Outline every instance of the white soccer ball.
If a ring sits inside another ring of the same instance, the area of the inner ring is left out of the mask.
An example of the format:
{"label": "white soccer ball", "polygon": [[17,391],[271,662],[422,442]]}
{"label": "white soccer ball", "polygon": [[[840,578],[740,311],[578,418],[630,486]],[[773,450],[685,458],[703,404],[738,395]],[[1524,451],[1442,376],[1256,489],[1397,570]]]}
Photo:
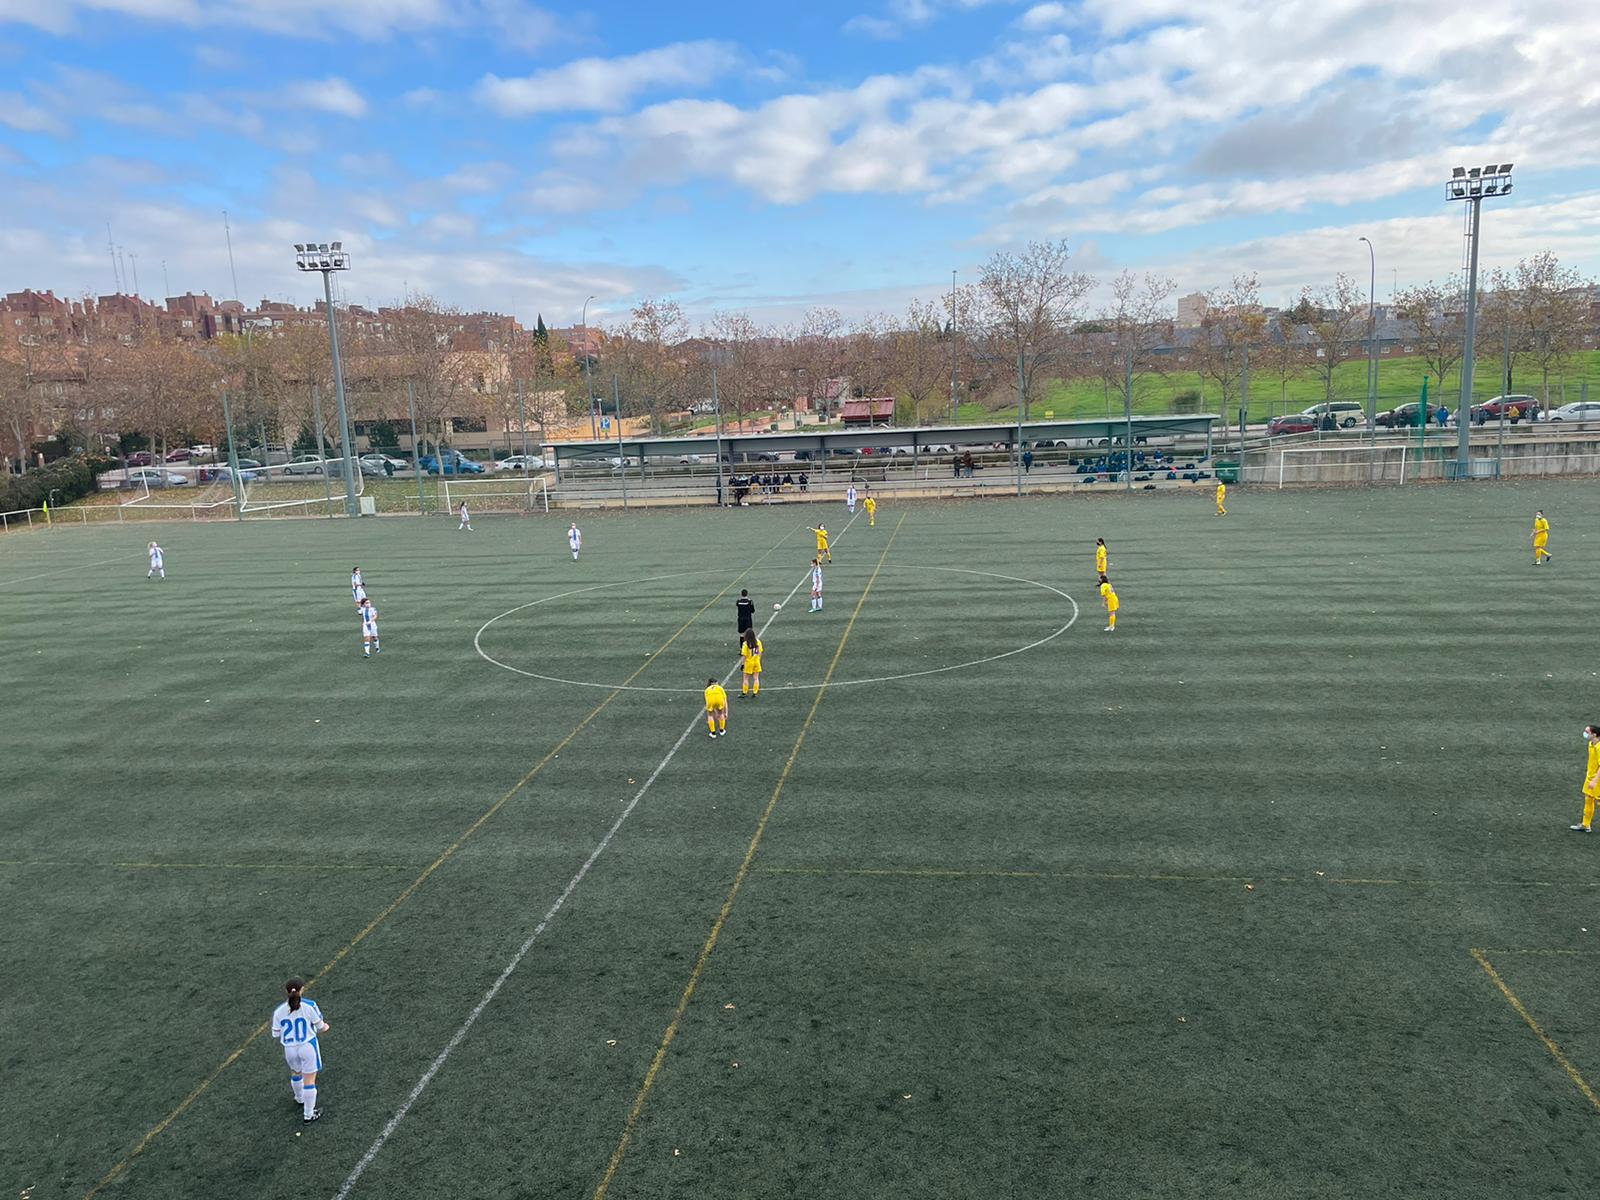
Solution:
{"label": "white soccer ball", "polygon": [[780,611],[782,606],[781,602],[775,602],[773,606],[774,611]]}

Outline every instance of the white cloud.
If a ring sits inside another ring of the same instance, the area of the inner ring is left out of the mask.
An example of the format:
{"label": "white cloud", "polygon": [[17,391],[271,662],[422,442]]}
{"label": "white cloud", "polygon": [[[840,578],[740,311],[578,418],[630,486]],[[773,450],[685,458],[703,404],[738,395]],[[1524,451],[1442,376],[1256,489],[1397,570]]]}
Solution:
{"label": "white cloud", "polygon": [[34,104],[17,92],[0,92],[0,124],[22,133],[42,133],[62,137],[67,131],[67,126],[57,115]]}
{"label": "white cloud", "polygon": [[627,56],[612,58],[584,58],[521,78],[502,78],[490,73],[478,84],[477,98],[502,116],[519,117],[558,111],[616,112],[627,108],[640,92],[655,89],[703,88],[735,66],[740,59],[732,46],[717,40],[678,43]]}
{"label": "white cloud", "polygon": [[1047,30],[1071,23],[1072,17],[1065,5],[1054,0],[1049,2],[1037,4],[1030,8],[1016,20],[1016,25],[1023,30],[1034,32]]}
{"label": "white cloud", "polygon": [[881,14],[859,14],[846,21],[843,27],[844,31],[883,40],[898,38],[909,30],[928,25],[947,12],[972,10],[998,3],[1011,3],[1015,0],[889,0]]}
{"label": "white cloud", "polygon": [[68,34],[111,17],[193,28],[247,28],[326,41],[339,34],[372,40],[439,31],[458,31],[482,28],[493,29],[501,40],[524,50],[539,47],[559,36],[562,24],[547,10],[522,0],[275,0],[267,4],[219,5],[207,0],[0,0],[0,23],[21,23],[53,34]]}
{"label": "white cloud", "polygon": [[353,118],[364,116],[368,110],[367,100],[350,84],[340,77],[330,77],[320,80],[307,80],[285,84],[277,99],[285,107],[308,109]]}

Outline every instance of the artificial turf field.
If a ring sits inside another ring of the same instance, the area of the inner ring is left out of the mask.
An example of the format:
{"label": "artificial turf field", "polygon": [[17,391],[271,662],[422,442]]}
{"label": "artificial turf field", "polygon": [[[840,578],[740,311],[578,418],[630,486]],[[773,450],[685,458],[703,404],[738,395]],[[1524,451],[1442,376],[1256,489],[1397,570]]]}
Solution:
{"label": "artificial turf field", "polygon": [[[1591,649],[1600,489],[1572,481],[1309,494],[1235,491],[1224,519],[1201,492],[882,507],[876,529],[833,508],[582,514],[583,560],[565,551],[566,514],[481,519],[471,535],[438,518],[111,527],[0,538],[4,778],[0,791],[0,1022],[4,1023],[0,1185],[35,1200],[58,1197],[1180,1197],[1587,1196],[1600,1169],[1600,1030],[1592,1009],[1600,947],[1600,839],[1575,834],[1586,722],[1600,720],[1600,660]],[[303,1129],[277,1045],[256,1033],[296,972],[327,1014],[322,1121]],[[765,694],[733,702],[728,737],[712,741],[697,717],[704,680],[735,665],[733,599],[743,586],[767,621]],[[809,615],[801,582],[819,515],[836,534],[824,614]],[[384,653],[364,662],[346,580],[358,562],[380,613]],[[1108,636],[1090,568],[1094,536],[1106,536],[1123,611]],[[1534,570],[1527,535],[1536,506],[1552,518],[1554,565]],[[145,580],[148,537],[167,548],[167,581]]]}

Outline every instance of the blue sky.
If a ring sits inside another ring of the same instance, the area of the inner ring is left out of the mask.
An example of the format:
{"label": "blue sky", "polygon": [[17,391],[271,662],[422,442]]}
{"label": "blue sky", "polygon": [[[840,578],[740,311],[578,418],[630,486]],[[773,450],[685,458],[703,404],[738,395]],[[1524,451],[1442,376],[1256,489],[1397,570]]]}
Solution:
{"label": "blue sky", "polygon": [[1368,268],[1362,234],[1378,246],[1380,293],[1460,268],[1460,215],[1444,206],[1441,182],[1452,165],[1516,160],[1518,189],[1485,219],[1487,265],[1548,248],[1592,276],[1600,270],[1600,92],[1593,82],[1600,27],[1577,2],[1457,4],[1287,0],[1262,5],[1168,0],[857,0],[781,11],[762,4],[594,5],[561,12],[521,0],[281,0],[266,6],[225,6],[190,0],[0,0],[0,169],[10,200],[0,236],[7,291],[31,285],[70,295],[113,290],[108,237],[136,260],[142,294],[191,289],[232,294],[221,212],[228,211],[241,296],[310,299],[288,256],[292,240],[342,238],[356,255],[346,295],[377,304],[418,289],[447,302],[573,322],[589,294],[591,321],[618,320],[640,296],[675,295],[697,318],[732,309],[778,324],[822,304],[859,316],[931,297],[994,251],[1036,238],[1067,237],[1085,270],[1107,277],[1124,267],[1169,275],[1183,292],[1223,285],[1237,272],[1256,272],[1269,302]]}

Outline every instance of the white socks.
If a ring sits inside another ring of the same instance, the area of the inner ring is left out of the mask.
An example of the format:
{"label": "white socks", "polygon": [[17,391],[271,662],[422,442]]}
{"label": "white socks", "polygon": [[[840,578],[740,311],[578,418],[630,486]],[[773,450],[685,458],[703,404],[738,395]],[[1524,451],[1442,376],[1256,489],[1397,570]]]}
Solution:
{"label": "white socks", "polygon": [[292,1075],[290,1081],[293,1098],[296,1103],[304,1104],[302,1090],[302,1076],[298,1075]]}
{"label": "white socks", "polygon": [[309,1119],[314,1115],[316,1106],[317,1088],[312,1084],[305,1084],[302,1089],[303,1118]]}

